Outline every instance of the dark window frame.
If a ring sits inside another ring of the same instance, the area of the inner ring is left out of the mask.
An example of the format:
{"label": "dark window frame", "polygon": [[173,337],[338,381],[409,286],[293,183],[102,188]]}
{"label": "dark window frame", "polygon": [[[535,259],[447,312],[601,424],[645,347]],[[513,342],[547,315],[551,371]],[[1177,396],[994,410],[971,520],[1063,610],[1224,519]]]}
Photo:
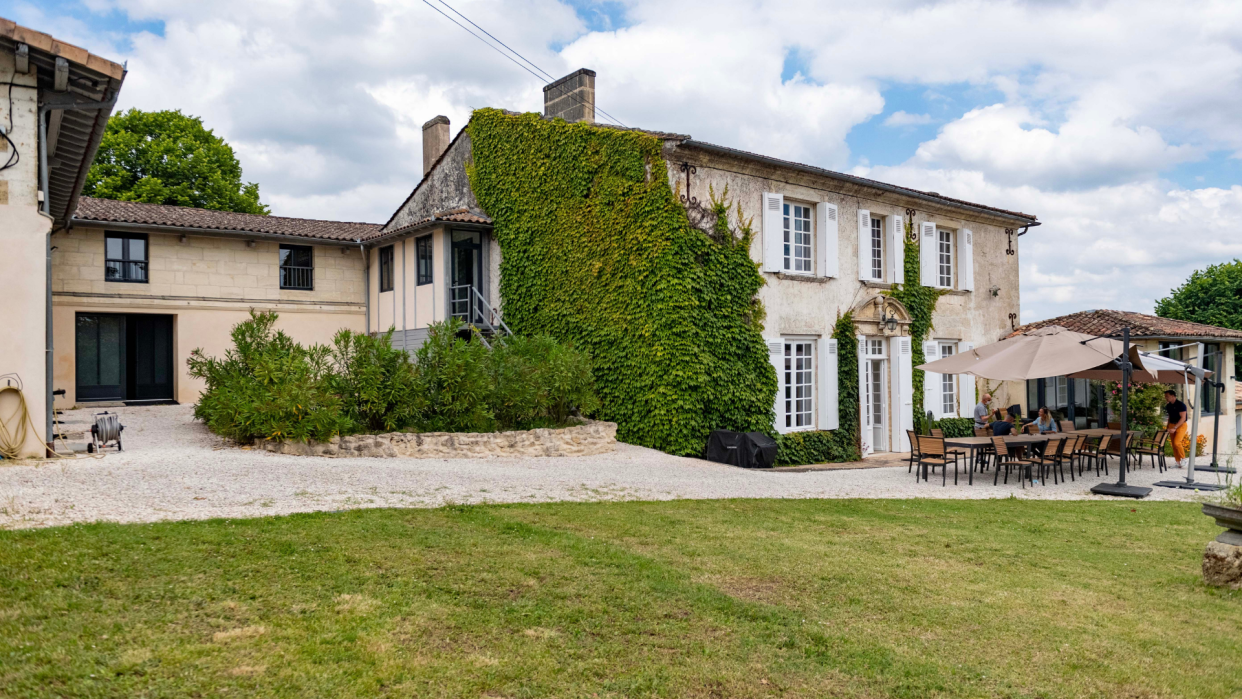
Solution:
{"label": "dark window frame", "polygon": [[434,275],[433,235],[425,235],[415,239],[417,273],[416,286],[420,286],[433,283]]}
{"label": "dark window frame", "polygon": [[[148,235],[139,233],[129,233],[105,231],[105,281],[115,283],[149,283],[149,269],[150,245]],[[130,242],[134,240],[141,240],[143,244],[143,256],[139,259],[130,259]],[[108,243],[111,239],[121,241],[121,258],[108,257]],[[121,274],[117,277],[112,277],[108,273],[112,263],[117,263]],[[132,273],[137,270],[141,270],[141,278]]]}
{"label": "dark window frame", "polygon": [[381,293],[386,292],[390,292],[394,290],[394,277],[395,257],[393,244],[379,248],[378,254],[379,264],[379,290]]}
{"label": "dark window frame", "polygon": [[[280,290],[314,291],[314,247],[309,245],[282,244],[279,247],[279,280]],[[310,265],[294,265],[285,263],[294,259],[295,253],[304,252],[309,256]],[[283,255],[287,250],[291,254],[287,256]]]}

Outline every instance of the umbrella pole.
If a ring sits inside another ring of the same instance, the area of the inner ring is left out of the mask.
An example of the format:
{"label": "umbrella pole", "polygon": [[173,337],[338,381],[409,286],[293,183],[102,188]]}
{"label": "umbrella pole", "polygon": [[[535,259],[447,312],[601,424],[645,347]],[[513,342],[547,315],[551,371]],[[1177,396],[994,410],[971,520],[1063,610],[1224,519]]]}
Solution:
{"label": "umbrella pole", "polygon": [[1120,423],[1121,427],[1120,443],[1119,447],[1120,463],[1118,467],[1119,481],[1114,484],[1099,484],[1090,489],[1095,494],[1135,498],[1144,498],[1152,492],[1150,488],[1131,486],[1126,484],[1127,439],[1126,441],[1128,414],[1128,397],[1132,367],[1133,367],[1129,357],[1130,345],[1129,327],[1122,329],[1123,353],[1117,362],[1122,372],[1121,392],[1122,391]]}
{"label": "umbrella pole", "polygon": [[1232,474],[1237,472],[1234,468],[1228,466],[1224,467],[1219,466],[1218,461],[1218,446],[1221,402],[1225,388],[1224,382],[1210,382],[1218,394],[1215,406],[1214,417],[1213,444],[1212,460],[1210,465],[1206,467],[1197,467],[1198,471]]}
{"label": "umbrella pole", "polygon": [[1155,486],[1194,490],[1211,491],[1224,489],[1223,485],[1195,482],[1194,477],[1198,431],[1201,412],[1203,381],[1203,353],[1204,347],[1202,343],[1196,343],[1196,361],[1194,371],[1195,377],[1195,396],[1190,433],[1190,445],[1188,457],[1187,474],[1184,481],[1171,480],[1155,482]]}

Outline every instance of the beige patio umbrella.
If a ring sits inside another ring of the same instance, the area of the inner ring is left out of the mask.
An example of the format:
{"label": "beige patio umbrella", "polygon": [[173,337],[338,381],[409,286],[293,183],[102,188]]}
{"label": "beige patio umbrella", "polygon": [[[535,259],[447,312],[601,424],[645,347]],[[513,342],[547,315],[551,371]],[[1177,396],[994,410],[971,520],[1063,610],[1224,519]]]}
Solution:
{"label": "beige patio umbrella", "polygon": [[[1132,370],[1131,381],[1143,383],[1160,383],[1164,384],[1187,383],[1194,374],[1194,367],[1184,362],[1161,356],[1139,351],[1136,347],[1131,347],[1130,358],[1134,366]],[[1111,360],[1097,367],[1068,374],[1069,378],[1078,378],[1108,381],[1121,381],[1121,372]],[[1205,377],[1214,373],[1204,368],[1203,373]]]}
{"label": "beige patio umbrella", "polygon": [[968,374],[992,380],[1015,381],[1065,375],[1097,368],[1122,354],[1124,345],[1119,341],[1070,331],[1060,325],[1040,328],[955,356],[920,365],[916,368],[926,371],[948,374]]}

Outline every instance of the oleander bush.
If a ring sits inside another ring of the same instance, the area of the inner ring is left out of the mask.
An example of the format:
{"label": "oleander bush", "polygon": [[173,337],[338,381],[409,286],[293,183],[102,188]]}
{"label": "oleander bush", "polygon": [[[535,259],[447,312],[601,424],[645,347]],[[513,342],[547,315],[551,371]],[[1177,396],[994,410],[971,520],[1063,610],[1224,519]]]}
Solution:
{"label": "oleander bush", "polygon": [[254,313],[231,331],[234,345],[220,360],[194,350],[189,361],[191,375],[207,382],[194,414],[214,432],[244,443],[258,438],[325,441],[341,434],[411,431],[481,432],[563,426],[598,409],[589,357],[575,348],[545,335],[496,339],[491,349],[477,338],[462,339],[462,323],[455,319],[431,325],[428,339],[413,356],[391,346],[391,331],[374,336],[342,329],[330,345],[301,346],[275,327],[276,312]]}
{"label": "oleander bush", "polygon": [[234,345],[221,359],[205,356],[201,349],[194,349],[188,361],[190,376],[204,380],[206,387],[194,409],[195,418],[203,421],[212,432],[242,442],[249,442],[258,437],[294,440],[326,440],[351,428],[340,396],[331,387],[333,371],[330,348],[317,345],[305,349],[281,331],[272,330],[278,315],[274,312],[252,313],[250,318],[234,327],[231,334]]}

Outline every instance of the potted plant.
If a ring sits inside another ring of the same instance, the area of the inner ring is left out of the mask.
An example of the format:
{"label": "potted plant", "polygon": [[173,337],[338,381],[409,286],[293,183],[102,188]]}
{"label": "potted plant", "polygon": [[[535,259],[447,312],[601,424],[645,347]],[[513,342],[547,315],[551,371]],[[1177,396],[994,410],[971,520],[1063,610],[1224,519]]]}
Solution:
{"label": "potted plant", "polygon": [[1217,524],[1227,530],[1216,538],[1217,542],[1234,546],[1242,546],[1242,481],[1235,483],[1229,483],[1225,489],[1219,492],[1219,498],[1212,502],[1203,502],[1202,509],[1204,514],[1215,519]]}

